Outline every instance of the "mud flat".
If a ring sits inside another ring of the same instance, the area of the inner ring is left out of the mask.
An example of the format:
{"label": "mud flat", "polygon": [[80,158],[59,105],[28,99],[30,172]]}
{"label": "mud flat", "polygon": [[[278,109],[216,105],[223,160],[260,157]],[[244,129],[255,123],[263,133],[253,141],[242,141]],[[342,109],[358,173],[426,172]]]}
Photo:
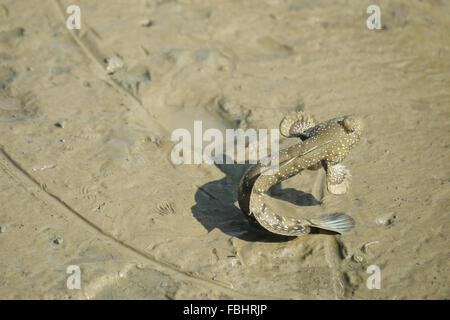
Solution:
{"label": "mud flat", "polygon": [[[79,1],[82,25],[80,30],[66,29],[68,1],[46,1],[34,6],[22,1],[4,0],[0,6],[0,299],[219,299],[223,298],[320,299],[449,299],[449,161],[450,78],[449,3],[444,1],[380,1],[382,30],[369,30],[366,26],[368,1],[224,1],[132,1]],[[287,241],[248,232],[248,224],[237,206],[237,186],[246,165],[174,165],[169,157],[173,147],[170,134],[177,128],[192,129],[194,120],[203,120],[203,128],[232,129],[276,129],[284,114],[303,106],[320,121],[347,114],[356,114],[364,120],[365,130],[360,142],[344,162],[354,177],[348,194],[336,197],[325,192],[322,174],[312,171],[290,179],[274,192],[274,202],[292,212],[315,211],[348,213],[356,220],[356,228],[341,236],[313,235]],[[67,267],[80,266],[82,287],[78,290],[67,289]],[[375,265],[381,269],[381,289],[367,288],[368,268]]]}

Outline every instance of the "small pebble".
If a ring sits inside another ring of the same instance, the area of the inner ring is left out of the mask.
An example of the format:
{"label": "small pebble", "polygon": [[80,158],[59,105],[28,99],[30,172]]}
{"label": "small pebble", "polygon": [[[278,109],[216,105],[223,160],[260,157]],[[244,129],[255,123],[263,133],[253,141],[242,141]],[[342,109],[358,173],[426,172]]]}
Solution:
{"label": "small pebble", "polygon": [[386,214],[385,214],[377,218],[376,221],[377,224],[387,226],[393,224],[395,219],[398,217],[391,212]]}
{"label": "small pebble", "polygon": [[154,22],[152,20],[148,19],[147,19],[141,22],[141,24],[142,27],[149,27],[153,26]]}
{"label": "small pebble", "polygon": [[112,74],[116,72],[116,71],[124,66],[124,64],[122,60],[118,57],[114,56],[105,59],[106,66],[106,70],[108,74]]}
{"label": "small pebble", "polygon": [[138,263],[137,265],[136,263],[136,268],[139,269],[144,269],[145,267],[146,266],[142,263]]}
{"label": "small pebble", "polygon": [[59,237],[58,237],[53,241],[55,244],[59,244],[58,245],[63,243],[63,238]]}
{"label": "small pebble", "polygon": [[234,267],[238,265],[240,265],[240,263],[238,259],[232,259],[231,261],[231,265]]}
{"label": "small pebble", "polygon": [[2,226],[0,226],[0,233],[5,233],[6,231],[6,227]]}
{"label": "small pebble", "polygon": [[60,128],[64,128],[66,124],[66,121],[62,120],[63,121],[59,121],[54,124],[55,126]]}

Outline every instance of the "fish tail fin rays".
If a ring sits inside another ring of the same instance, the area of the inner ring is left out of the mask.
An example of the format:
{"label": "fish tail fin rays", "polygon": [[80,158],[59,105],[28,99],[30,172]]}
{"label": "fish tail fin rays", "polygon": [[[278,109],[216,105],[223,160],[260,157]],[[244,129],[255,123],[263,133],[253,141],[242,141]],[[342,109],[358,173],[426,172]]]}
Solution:
{"label": "fish tail fin rays", "polygon": [[349,216],[343,213],[335,213],[331,214],[322,216],[316,220],[311,221],[311,226],[330,231],[336,232],[341,234],[342,233],[349,231],[354,227],[355,223],[353,219]]}

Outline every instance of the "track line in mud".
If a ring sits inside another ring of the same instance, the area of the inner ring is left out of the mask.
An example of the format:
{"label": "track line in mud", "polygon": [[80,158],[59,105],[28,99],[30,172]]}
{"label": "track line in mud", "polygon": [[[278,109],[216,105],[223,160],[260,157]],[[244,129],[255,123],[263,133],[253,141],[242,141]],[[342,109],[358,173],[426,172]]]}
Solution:
{"label": "track line in mud", "polygon": [[65,216],[74,216],[81,222],[106,240],[112,242],[142,258],[149,262],[154,269],[164,274],[205,287],[213,291],[220,291],[236,299],[279,299],[279,297],[267,296],[242,293],[215,281],[202,278],[191,273],[181,270],[177,267],[169,262],[158,260],[153,256],[132,246],[116,238],[111,234],[101,228],[78,212],[55,194],[47,190],[43,184],[37,180],[29,173],[16,161],[12,158],[2,145],[0,145],[0,166],[3,170],[20,184],[24,186],[26,190],[51,209],[58,213],[66,213]]}
{"label": "track line in mud", "polygon": [[[168,130],[161,124],[154,119],[153,119],[152,115],[144,106],[142,102],[138,97],[121,85],[118,81],[113,78],[109,76],[105,69],[98,60],[95,56],[93,52],[88,48],[78,36],[75,31],[67,29],[68,32],[74,41],[88,59],[92,61],[101,76],[100,78],[108,85],[120,93],[123,94],[132,100],[138,105],[138,108],[145,112],[148,116],[150,122],[156,126],[162,133],[167,134]],[[63,24],[65,24],[65,12],[63,6],[59,0],[52,0],[53,3],[59,13],[60,18]],[[94,72],[97,76],[98,76],[98,72]]]}
{"label": "track line in mud", "polygon": [[[89,60],[93,62],[102,76],[102,79],[106,81],[109,85],[121,93],[123,93],[129,97],[142,107],[142,103],[139,98],[127,90],[113,79],[109,77],[106,71],[92,52],[82,41],[75,33],[73,30],[68,30],[68,32],[77,45],[79,46],[81,50]],[[53,0],[54,5],[56,6],[62,20],[64,23],[64,12],[62,4],[57,0]]]}

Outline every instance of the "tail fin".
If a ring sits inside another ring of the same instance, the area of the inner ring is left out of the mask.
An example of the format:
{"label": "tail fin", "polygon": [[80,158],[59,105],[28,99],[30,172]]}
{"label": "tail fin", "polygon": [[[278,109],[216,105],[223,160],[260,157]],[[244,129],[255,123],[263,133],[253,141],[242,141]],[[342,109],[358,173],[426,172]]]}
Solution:
{"label": "tail fin", "polygon": [[354,227],[355,223],[353,219],[349,216],[343,213],[332,213],[334,214],[325,215],[316,220],[317,221],[312,222],[312,226],[323,229],[340,233],[346,232],[350,230]]}

